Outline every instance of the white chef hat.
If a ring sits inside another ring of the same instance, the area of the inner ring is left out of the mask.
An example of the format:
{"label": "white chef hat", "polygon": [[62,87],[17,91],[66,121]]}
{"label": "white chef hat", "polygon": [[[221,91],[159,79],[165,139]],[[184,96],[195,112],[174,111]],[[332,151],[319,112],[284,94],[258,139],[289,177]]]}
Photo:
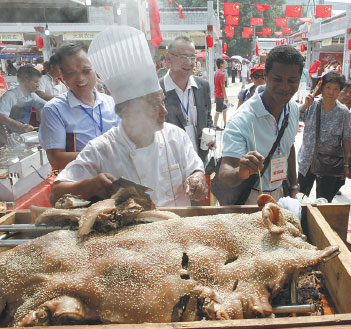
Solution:
{"label": "white chef hat", "polygon": [[156,71],[146,39],[142,32],[132,27],[115,25],[106,29],[97,35],[91,43],[88,51],[88,55],[96,71],[104,82],[109,90],[117,105],[129,100],[159,91],[160,87]]}

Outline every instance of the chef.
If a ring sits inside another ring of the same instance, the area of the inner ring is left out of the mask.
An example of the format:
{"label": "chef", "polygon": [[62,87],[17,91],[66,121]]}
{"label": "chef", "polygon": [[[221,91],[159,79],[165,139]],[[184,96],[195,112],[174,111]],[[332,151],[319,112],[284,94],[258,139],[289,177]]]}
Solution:
{"label": "chef", "polygon": [[123,177],[136,183],[144,185],[152,189],[151,197],[157,206],[190,206],[190,200],[200,200],[206,196],[207,188],[202,161],[196,153],[188,136],[183,130],[171,124],[165,123],[165,118],[167,111],[164,106],[164,96],[159,84],[156,72],[144,34],[140,31],[128,26],[114,26],[100,33],[91,44],[89,50],[89,56],[97,72],[105,82],[115,100],[117,113],[122,119],[120,125],[89,142],[74,161],[66,166],[56,179],[51,192],[50,200],[53,205],[63,194],[68,193],[79,195],[86,199],[94,197],[106,198],[110,196],[112,182],[118,178]]}

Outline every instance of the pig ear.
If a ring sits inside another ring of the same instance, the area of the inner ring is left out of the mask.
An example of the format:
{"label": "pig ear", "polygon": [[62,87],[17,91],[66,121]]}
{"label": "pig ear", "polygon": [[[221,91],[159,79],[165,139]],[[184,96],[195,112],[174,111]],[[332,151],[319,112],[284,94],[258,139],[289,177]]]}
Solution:
{"label": "pig ear", "polygon": [[275,203],[267,203],[262,210],[262,218],[264,223],[268,230],[271,234],[282,234],[284,231],[284,227],[286,223],[286,221],[280,210],[280,207]]}
{"label": "pig ear", "polygon": [[270,195],[266,194],[260,194],[257,199],[257,203],[261,210],[263,209],[265,205],[269,203],[273,203],[277,204],[276,200]]}

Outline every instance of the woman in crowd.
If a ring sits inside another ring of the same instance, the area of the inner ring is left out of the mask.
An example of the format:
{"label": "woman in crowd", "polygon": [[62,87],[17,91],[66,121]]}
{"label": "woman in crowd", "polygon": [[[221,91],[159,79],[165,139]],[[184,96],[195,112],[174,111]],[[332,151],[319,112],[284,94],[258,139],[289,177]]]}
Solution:
{"label": "woman in crowd", "polygon": [[[340,92],[343,88],[345,83],[345,77],[334,71],[332,71],[322,77],[321,92],[321,98],[315,101],[311,95],[307,96],[305,102],[300,108],[300,120],[305,123],[303,142],[298,155],[298,179],[300,186],[300,192],[308,196],[316,179],[316,194],[317,198],[324,198],[331,202],[337,192],[345,182],[345,177],[348,172],[348,159],[350,154],[351,138],[351,131],[350,112],[344,105],[337,100]],[[342,145],[344,153],[344,176],[317,176],[311,172],[311,168],[316,142],[316,126],[317,112],[320,108],[320,125],[318,142],[335,149]]]}
{"label": "woman in crowd", "polygon": [[238,94],[238,98],[239,100],[237,108],[247,100],[254,95],[255,91],[258,86],[263,85],[265,84],[265,80],[264,73],[265,65],[263,64],[255,64],[250,73],[251,73],[251,79],[253,83],[254,84],[250,87],[245,89],[240,90]]}
{"label": "woman in crowd", "polygon": [[340,92],[339,97],[338,95],[338,100],[343,104],[350,110],[351,106],[351,80],[347,81],[346,82],[343,89]]}

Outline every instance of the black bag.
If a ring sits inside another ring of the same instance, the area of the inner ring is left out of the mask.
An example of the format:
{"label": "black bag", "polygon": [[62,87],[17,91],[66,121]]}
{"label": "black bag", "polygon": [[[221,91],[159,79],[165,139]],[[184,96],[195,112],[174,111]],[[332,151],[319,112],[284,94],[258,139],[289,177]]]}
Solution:
{"label": "black bag", "polygon": [[[237,186],[233,187],[229,187],[225,186],[219,182],[219,171],[221,163],[221,157],[217,162],[215,171],[216,175],[211,182],[210,189],[221,205],[244,205],[246,202],[251,192],[251,190],[259,177],[258,175],[252,175],[247,179]],[[264,163],[264,167],[261,173],[262,177],[281,139],[288,124],[289,113],[288,112],[283,121],[281,128],[275,141],[269,153],[265,159]]]}
{"label": "black bag", "polygon": [[319,102],[317,106],[316,113],[316,140],[312,163],[311,167],[311,171],[314,175],[319,176],[333,176],[340,177],[344,176],[344,151],[342,145],[335,147],[330,146],[324,143],[319,143],[320,124],[321,108],[321,102]]}
{"label": "black bag", "polygon": [[205,166],[205,175],[210,175],[215,172],[217,164],[219,160],[219,159],[216,158],[213,151],[210,152],[212,152],[212,156],[211,154],[210,158]]}

